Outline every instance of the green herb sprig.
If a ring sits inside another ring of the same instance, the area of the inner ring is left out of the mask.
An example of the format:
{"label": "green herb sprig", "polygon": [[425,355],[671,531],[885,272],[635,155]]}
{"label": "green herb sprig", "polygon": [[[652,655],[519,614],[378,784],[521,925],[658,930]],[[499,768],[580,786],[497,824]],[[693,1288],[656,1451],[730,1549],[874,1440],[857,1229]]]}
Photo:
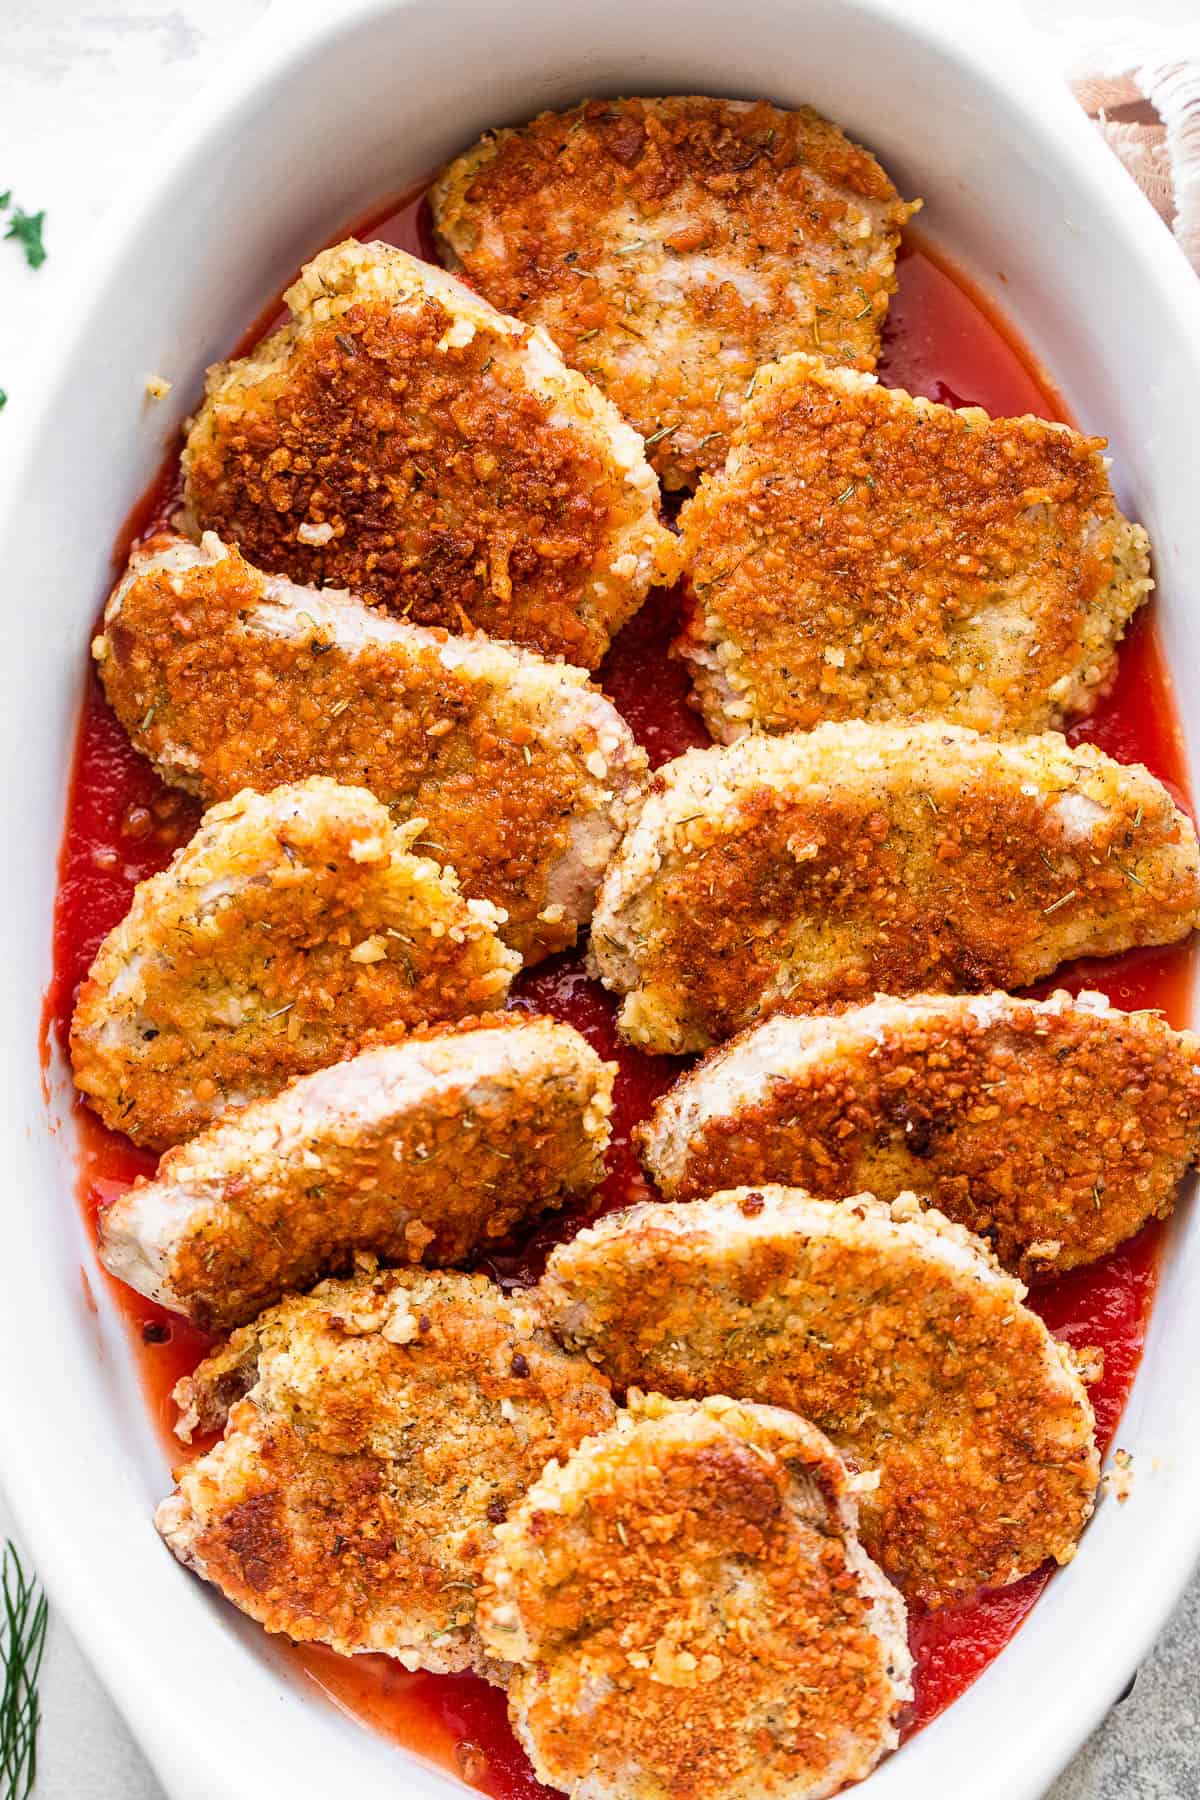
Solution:
{"label": "green herb sprig", "polygon": [[34,214],[28,214],[18,207],[14,211],[4,236],[6,240],[16,240],[23,248],[28,265],[36,270],[45,262],[47,254],[42,239],[45,216],[44,210]]}
{"label": "green herb sprig", "polygon": [[45,210],[30,214],[19,206],[12,206],[12,189],[7,189],[0,196],[0,211],[7,211],[11,206],[12,214],[4,235],[5,240],[13,240],[23,249],[27,263],[33,269],[39,269],[48,257],[43,241]]}
{"label": "green herb sprig", "polygon": [[45,1643],[48,1613],[46,1600],[34,1578],[26,1575],[12,1541],[7,1542],[0,1567],[0,1597],[3,1603],[3,1620],[0,1626],[0,1660],[3,1664],[3,1690],[0,1696],[0,1793],[4,1800],[29,1800],[37,1775],[37,1742],[41,1713],[38,1683]]}
{"label": "green herb sprig", "polygon": [[[42,236],[45,219],[45,210],[29,215],[21,207],[15,207],[4,235],[5,240],[15,240],[23,249],[27,263],[34,270],[40,268],[47,258]],[[12,205],[12,189],[6,189],[0,196],[0,212],[7,211]],[[0,388],[0,411],[7,404],[8,394]]]}

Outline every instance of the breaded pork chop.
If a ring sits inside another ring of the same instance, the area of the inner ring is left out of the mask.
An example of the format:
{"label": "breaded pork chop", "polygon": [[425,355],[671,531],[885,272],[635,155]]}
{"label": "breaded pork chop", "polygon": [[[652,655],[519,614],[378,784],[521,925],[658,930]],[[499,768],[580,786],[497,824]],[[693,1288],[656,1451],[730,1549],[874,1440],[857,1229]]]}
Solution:
{"label": "breaded pork chop", "polygon": [[583,1800],[814,1800],[864,1777],[897,1741],[896,1716],[912,1695],[904,1602],[858,1545],[852,1482],[832,1445],[807,1422],[779,1409],[714,1398],[684,1403],[635,1394],[614,1426],[547,1470],[497,1532],[480,1606],[480,1630],[493,1655],[519,1664],[508,1684],[510,1718],[540,1780]]}
{"label": "breaded pork chop", "polygon": [[641,813],[604,877],[593,923],[590,957],[605,985],[625,996],[619,1020],[626,1037],[653,1051],[704,1049],[778,1008],[814,1012],[874,995],[1027,985],[1068,959],[1181,940],[1200,920],[1200,858],[1193,826],[1144,767],[1119,764],[1089,745],[1069,746],[1059,734],[998,741],[952,726],[843,723],[774,738],[751,736],[730,747],[692,751],[657,772]]}
{"label": "breaded pork chop", "polygon": [[1058,1273],[1101,1256],[1173,1207],[1185,1170],[1200,1158],[1200,1037],[1172,1030],[1157,1012],[1121,1012],[1096,992],[1037,1001],[992,994],[882,998],[833,1016],[775,1016],[715,1051],[661,1100],[638,1134],[644,1162],[668,1200],[689,1200],[719,1189],[779,1182],[831,1199],[866,1188],[885,1201],[911,1188],[990,1243],[1002,1264],[1025,1278]]}
{"label": "breaded pork chop", "polygon": [[367,792],[318,777],[262,795],[244,793],[207,811],[196,834],[163,872],[138,885],[129,914],[102,944],[77,1000],[70,1034],[75,1083],[109,1126],[158,1149],[190,1136],[234,1105],[277,1092],[292,1078],[349,1055],[367,1034],[460,1017],[501,1006],[520,960],[496,935],[503,916],[487,902],[462,896],[453,871],[409,850],[424,821],[393,827],[385,808]]}
{"label": "breaded pork chop", "polygon": [[414,1668],[449,1671],[471,1668],[497,1679],[501,1672],[482,1648],[475,1625],[476,1594],[496,1528],[553,1456],[563,1457],[615,1417],[606,1381],[585,1360],[564,1353],[538,1324],[527,1300],[508,1298],[482,1276],[396,1269],[322,1284],[307,1296],[293,1296],[240,1331],[176,1388],[180,1436],[224,1427],[217,1447],[178,1473],[178,1490],[159,1507],[155,1523],[177,1557],[270,1631],[330,1645],[340,1653],[383,1652]]}
{"label": "breaded pork chop", "polygon": [[372,1252],[393,1263],[455,1264],[545,1212],[589,1193],[603,1177],[614,1066],[603,1062],[573,1028],[548,1018],[493,1014],[379,1047],[296,1080],[281,1093],[232,1113],[164,1157],[153,1181],[141,1180],[100,1214],[100,1255],[109,1272],[208,1329],[239,1326],[289,1290],[348,1268],[355,1252]]}
{"label": "breaded pork chop", "polygon": [[675,577],[676,544],[657,518],[658,484],[639,439],[600,392],[564,363],[547,334],[501,315],[453,277],[389,246],[348,241],[315,257],[285,296],[292,319],[248,357],[210,369],[204,403],[190,426],[184,456],[186,522],[194,533],[211,528],[265,570],[309,584],[343,586],[420,624],[480,629],[595,668],[615,631],[638,609],[652,583]]}
{"label": "breaded pork chop", "polygon": [[1147,533],[1124,518],[1115,504],[1102,453],[1105,441],[1032,417],[992,419],[978,407],[957,410],[878,385],[873,376],[828,367],[799,353],[760,373],[725,464],[684,508],[680,521],[692,603],[679,648],[691,666],[697,700],[712,736],[728,743],[747,730],[806,729],[825,719],[938,717],[989,732],[1036,732],[1091,710],[1116,671],[1116,644],[1151,588]]}
{"label": "breaded pork chop", "polygon": [[1099,1466],[1090,1403],[1070,1353],[1022,1303],[1026,1289],[1002,1271],[981,1241],[907,1195],[888,1205],[865,1195],[830,1203],[782,1186],[735,1190],[686,1204],[645,1204],[608,1216],[553,1252],[540,1289],[551,1320],[569,1345],[585,1349],[618,1386],[634,1384],[685,1398],[717,1392],[791,1408],[825,1431],[856,1469],[880,1471],[878,1487],[860,1495],[863,1543],[907,1597],[933,1605],[1016,1580],[1049,1559],[1068,1561],[1092,1509]]}
{"label": "breaded pork chop", "polygon": [[676,96],[586,102],[563,113],[544,113],[522,129],[490,133],[446,169],[431,191],[435,223],[444,252],[497,307],[546,327],[570,363],[598,383],[643,436],[667,487],[691,486],[700,470],[720,467],[748,385],[760,365],[804,346],[857,368],[873,368],[890,294],[900,228],[912,213],[874,157],[809,108],[786,111],[762,102]]}
{"label": "breaded pork chop", "polygon": [[457,636],[400,621],[335,590],[306,589],[260,572],[212,535],[197,548],[183,539],[158,539],[136,555],[106,608],[104,632],[92,645],[107,696],[135,744],[167,780],[211,802],[319,774],[366,787],[390,807],[398,823],[417,813],[429,822],[417,844],[453,865],[466,892],[490,900],[508,913],[502,936],[530,962],[570,947],[590,916],[598,883],[639,794],[647,763],[620,714],[583,672],[479,635]]}

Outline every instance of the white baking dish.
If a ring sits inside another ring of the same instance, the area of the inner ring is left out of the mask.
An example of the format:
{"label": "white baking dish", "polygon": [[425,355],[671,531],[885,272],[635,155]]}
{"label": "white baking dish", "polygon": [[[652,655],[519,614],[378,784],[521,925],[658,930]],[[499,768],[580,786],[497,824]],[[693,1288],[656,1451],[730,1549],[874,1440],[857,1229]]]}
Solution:
{"label": "white baking dish", "polygon": [[[418,178],[486,127],[591,93],[699,91],[813,102],[873,146],[905,192],[927,197],[926,227],[994,292],[1056,377],[1083,424],[1112,435],[1122,502],[1149,526],[1157,550],[1158,611],[1192,747],[1200,743],[1200,642],[1191,608],[1200,544],[1193,437],[1200,406],[1200,290],[1166,233],[1061,91],[1014,12],[947,0],[677,0],[527,1],[503,9],[474,0],[343,0],[334,8],[288,0],[233,55],[213,90],[147,158],[142,192],[102,234],[48,340],[34,403],[9,426],[1,522],[9,588],[2,686],[6,779],[0,792],[0,831],[6,849],[0,1109],[7,1170],[0,1290],[0,1453],[5,1484],[43,1576],[177,1800],[449,1793],[457,1786],[297,1690],[257,1632],[180,1569],[159,1544],[149,1520],[167,1476],[111,1312],[89,1310],[83,1278],[94,1258],[76,1208],[70,1130],[55,1128],[63,1097],[46,1109],[36,1051],[67,773],[90,625],[105,590],[113,532],[156,468],[166,434],[194,401],[206,363],[226,351],[303,256],[366,206]],[[1127,1680],[1186,1580],[1200,1545],[1200,1442],[1192,1372],[1200,1363],[1200,1221],[1185,1207],[1177,1217],[1148,1351],[1118,1439],[1136,1456],[1133,1498],[1102,1507],[1073,1566],[1059,1576],[1012,1646],[961,1701],[871,1778],[872,1800],[955,1795],[1004,1800],[1038,1795]],[[169,401],[148,408],[143,385],[151,370],[174,380]]]}

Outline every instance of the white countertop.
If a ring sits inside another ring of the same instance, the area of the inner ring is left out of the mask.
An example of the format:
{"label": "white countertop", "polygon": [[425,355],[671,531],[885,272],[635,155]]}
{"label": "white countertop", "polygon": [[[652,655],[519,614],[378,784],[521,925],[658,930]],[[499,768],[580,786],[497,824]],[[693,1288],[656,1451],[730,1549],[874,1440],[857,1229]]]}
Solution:
{"label": "white countertop", "polygon": [[[46,210],[47,263],[35,274],[11,245],[0,252],[0,386],[8,391],[10,409],[19,406],[23,349],[36,317],[69,276],[72,252],[96,226],[110,198],[133,174],[183,104],[238,51],[238,41],[265,9],[265,0],[50,0],[5,0],[0,55],[0,182],[27,211]],[[1200,1586],[1197,1580],[1139,1678],[1133,1695],[1112,1712],[1053,1789],[1051,1800],[1186,1800],[1200,1791]],[[42,1686],[44,1718],[40,1739],[38,1800],[163,1800],[162,1790],[60,1620],[52,1619]],[[1116,19],[1136,9],[1126,0],[1028,0],[1028,10],[1040,24],[1078,14]],[[1142,0],[1141,13],[1162,22],[1195,19],[1197,0]],[[7,1533],[7,1514],[0,1500],[0,1540]],[[283,22],[287,0],[275,0]]]}

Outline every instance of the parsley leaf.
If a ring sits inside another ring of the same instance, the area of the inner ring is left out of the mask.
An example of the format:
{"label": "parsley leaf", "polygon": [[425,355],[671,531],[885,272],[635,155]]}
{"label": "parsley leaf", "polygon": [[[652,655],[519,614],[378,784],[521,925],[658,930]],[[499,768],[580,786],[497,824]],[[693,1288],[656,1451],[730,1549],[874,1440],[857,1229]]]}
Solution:
{"label": "parsley leaf", "polygon": [[4,236],[6,240],[14,239],[22,245],[28,265],[36,270],[45,262],[47,254],[42,241],[42,233],[45,217],[44,210],[30,216],[17,206]]}
{"label": "parsley leaf", "polygon": [[0,209],[5,209],[11,204],[11,188],[0,195]]}
{"label": "parsley leaf", "polygon": [[0,411],[2,411],[7,402],[8,397],[6,391],[0,388]]}

